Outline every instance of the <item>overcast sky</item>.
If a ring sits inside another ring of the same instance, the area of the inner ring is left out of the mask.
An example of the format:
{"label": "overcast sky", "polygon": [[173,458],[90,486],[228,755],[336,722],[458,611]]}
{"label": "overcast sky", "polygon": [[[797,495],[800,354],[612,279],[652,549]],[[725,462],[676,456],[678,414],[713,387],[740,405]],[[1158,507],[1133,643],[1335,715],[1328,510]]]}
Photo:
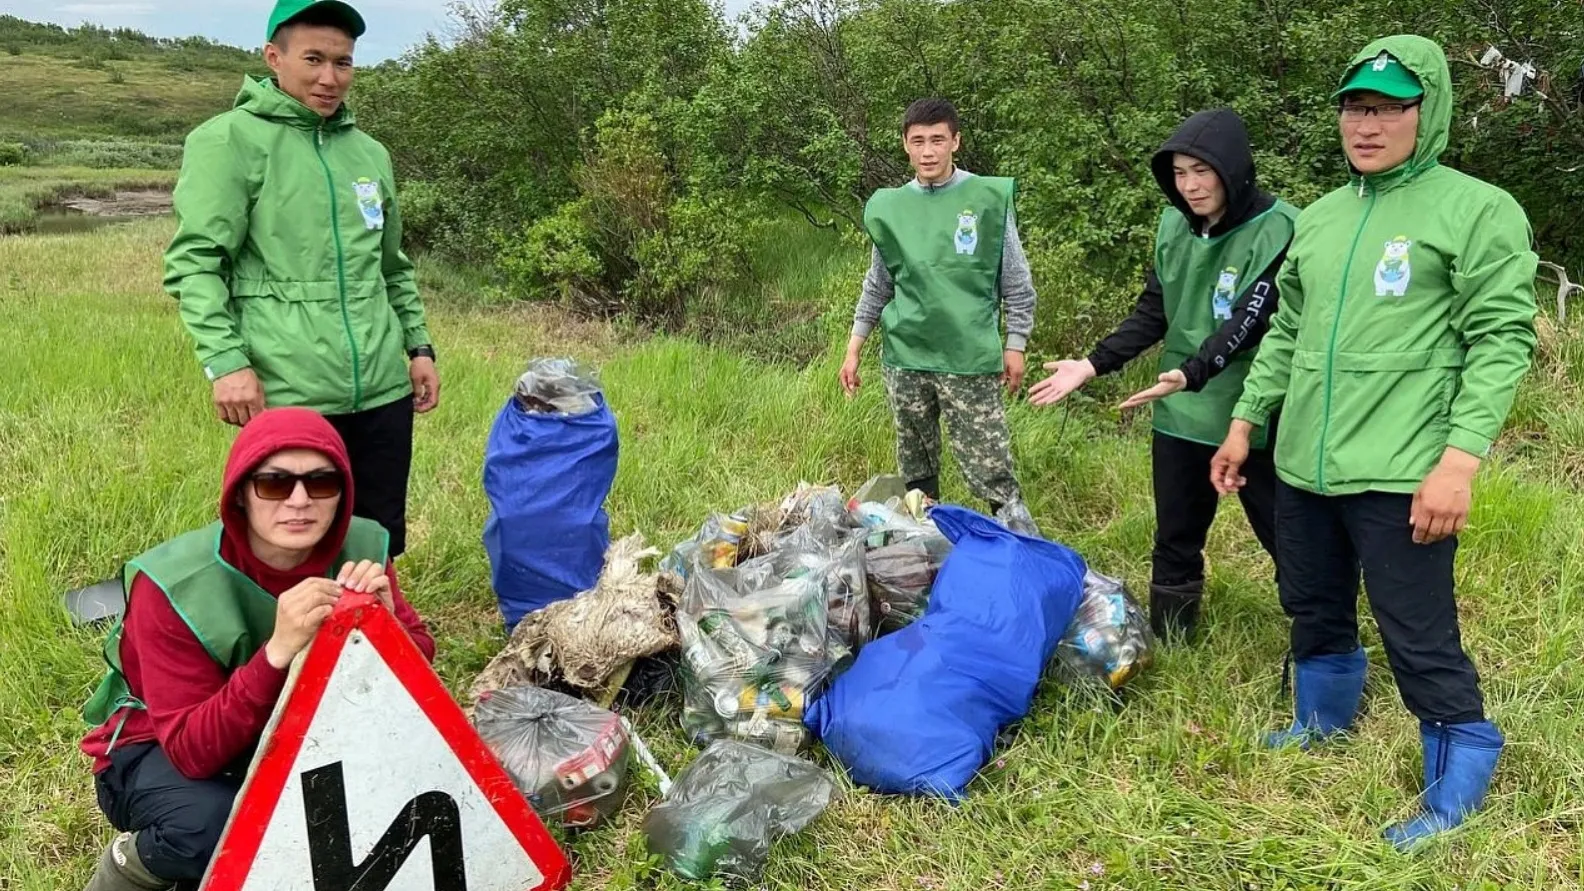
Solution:
{"label": "overcast sky", "polygon": [[[90,22],[108,27],[130,27],[158,37],[178,37],[196,34],[246,48],[261,47],[272,0],[59,0],[45,4],[34,0],[0,0],[0,12],[35,21],[47,21],[71,27]],[[358,43],[358,62],[375,62],[398,55],[430,31],[443,32],[448,18],[446,0],[351,0],[368,23],[368,31]],[[748,6],[751,0],[723,0],[730,17]]]}

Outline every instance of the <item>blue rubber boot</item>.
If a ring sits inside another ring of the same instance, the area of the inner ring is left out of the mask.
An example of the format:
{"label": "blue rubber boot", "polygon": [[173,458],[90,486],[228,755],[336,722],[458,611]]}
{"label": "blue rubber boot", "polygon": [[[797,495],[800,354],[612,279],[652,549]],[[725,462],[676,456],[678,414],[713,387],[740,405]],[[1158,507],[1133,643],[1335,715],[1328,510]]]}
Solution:
{"label": "blue rubber boot", "polygon": [[1406,851],[1422,840],[1456,827],[1482,806],[1505,741],[1501,732],[1489,720],[1469,723],[1440,725],[1422,722],[1421,730],[1424,758],[1424,789],[1419,816],[1387,828],[1384,836],[1400,851]]}
{"label": "blue rubber boot", "polygon": [[1305,749],[1327,737],[1346,731],[1352,726],[1363,693],[1368,661],[1361,646],[1351,653],[1320,656],[1296,660],[1294,685],[1295,721],[1288,730],[1269,733],[1265,744],[1272,749],[1293,745]]}

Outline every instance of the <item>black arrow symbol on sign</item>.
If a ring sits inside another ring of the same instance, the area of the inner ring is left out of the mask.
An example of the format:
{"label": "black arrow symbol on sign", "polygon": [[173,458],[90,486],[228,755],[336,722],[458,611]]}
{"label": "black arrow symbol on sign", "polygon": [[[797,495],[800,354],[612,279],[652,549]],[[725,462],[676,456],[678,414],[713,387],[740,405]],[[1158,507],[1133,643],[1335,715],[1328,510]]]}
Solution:
{"label": "black arrow symbol on sign", "polygon": [[303,797],[307,822],[310,860],[315,891],[384,891],[423,838],[429,837],[435,891],[467,891],[464,854],[458,807],[454,799],[443,791],[431,791],[420,794],[405,805],[363,861],[353,863],[345,785],[341,761],[302,773]]}

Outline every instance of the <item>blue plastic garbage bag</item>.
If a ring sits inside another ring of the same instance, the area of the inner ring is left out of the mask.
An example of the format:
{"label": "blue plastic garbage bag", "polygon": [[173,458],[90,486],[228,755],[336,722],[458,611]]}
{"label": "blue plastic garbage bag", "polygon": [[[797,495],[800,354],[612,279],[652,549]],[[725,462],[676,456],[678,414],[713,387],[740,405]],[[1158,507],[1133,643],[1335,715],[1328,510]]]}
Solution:
{"label": "blue plastic garbage bag", "polygon": [[604,506],[618,467],[618,438],[616,420],[601,396],[594,395],[595,410],[575,415],[525,412],[515,396],[509,399],[492,426],[485,453],[483,486],[491,507],[482,538],[491,564],[493,585],[508,632],[526,614],[596,586],[609,542],[609,523]]}
{"label": "blue plastic garbage bag", "polygon": [[848,770],[853,780],[878,792],[924,794],[959,801],[965,788],[991,755],[998,730],[1027,714],[1043,671],[1075,613],[1082,596],[1086,565],[1076,553],[1058,544],[1017,534],[984,516],[957,506],[940,506],[929,515],[954,545],[936,580],[925,615],[915,623],[866,645],[853,664],[806,713],[805,723]]}

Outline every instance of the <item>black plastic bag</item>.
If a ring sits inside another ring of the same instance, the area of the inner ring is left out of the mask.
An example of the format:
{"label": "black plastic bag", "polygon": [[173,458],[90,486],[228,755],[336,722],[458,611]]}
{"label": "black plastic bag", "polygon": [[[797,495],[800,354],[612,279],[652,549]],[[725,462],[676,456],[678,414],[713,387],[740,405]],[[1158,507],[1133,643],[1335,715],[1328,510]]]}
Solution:
{"label": "black plastic bag", "polygon": [[716,875],[752,882],[761,874],[774,840],[800,831],[821,814],[838,795],[838,788],[829,775],[811,763],[729,739],[713,743],[684,771],[664,798],[649,813],[643,825],[650,851],[664,856],[669,867],[683,877],[700,882]]}

